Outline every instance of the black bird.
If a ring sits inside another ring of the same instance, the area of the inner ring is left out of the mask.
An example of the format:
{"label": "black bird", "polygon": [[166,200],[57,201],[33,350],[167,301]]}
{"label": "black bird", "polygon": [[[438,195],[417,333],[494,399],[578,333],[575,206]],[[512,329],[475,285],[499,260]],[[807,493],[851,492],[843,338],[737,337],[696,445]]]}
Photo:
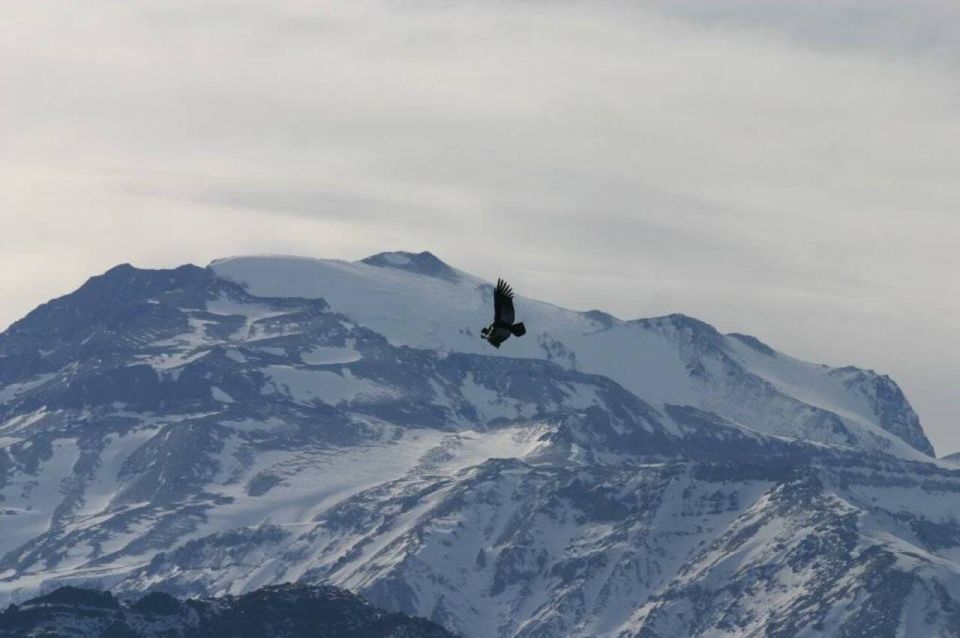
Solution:
{"label": "black bird", "polygon": [[494,308],[495,314],[493,324],[481,330],[481,337],[497,348],[511,335],[520,337],[527,333],[523,323],[514,323],[515,315],[513,303],[513,290],[503,279],[499,279],[494,294]]}

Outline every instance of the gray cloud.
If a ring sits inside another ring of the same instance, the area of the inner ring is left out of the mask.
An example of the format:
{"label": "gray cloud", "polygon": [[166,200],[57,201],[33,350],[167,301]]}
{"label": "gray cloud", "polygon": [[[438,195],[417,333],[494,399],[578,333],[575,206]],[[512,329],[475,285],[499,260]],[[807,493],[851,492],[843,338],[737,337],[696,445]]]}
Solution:
{"label": "gray cloud", "polygon": [[921,54],[955,60],[960,50],[955,30],[960,20],[960,5],[949,0],[870,0],[726,0],[719,2],[704,0],[649,0],[647,5],[660,11],[708,26],[753,28],[791,37],[802,43],[833,49],[866,48],[890,57]]}
{"label": "gray cloud", "polygon": [[197,0],[128,3],[39,0],[5,7],[6,25],[0,35],[0,172],[5,178],[0,194],[0,246],[8,266],[0,273],[0,325],[120,261],[156,267],[250,252],[285,252],[352,259],[385,249],[432,250],[455,265],[491,278],[504,273],[525,293],[577,308],[602,308],[628,318],[683,310],[731,331],[751,332],[799,357],[836,364],[854,363],[891,373],[906,387],[941,452],[960,448],[952,423],[959,407],[949,380],[960,374],[951,318],[960,312],[957,244],[960,239],[960,122],[955,75],[958,8],[943,2],[792,1],[506,2],[417,3]]}

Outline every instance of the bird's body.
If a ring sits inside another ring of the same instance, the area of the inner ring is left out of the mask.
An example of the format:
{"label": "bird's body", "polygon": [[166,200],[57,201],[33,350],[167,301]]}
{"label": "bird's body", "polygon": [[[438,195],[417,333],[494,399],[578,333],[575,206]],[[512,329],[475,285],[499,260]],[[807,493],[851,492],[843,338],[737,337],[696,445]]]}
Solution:
{"label": "bird's body", "polygon": [[514,323],[515,315],[513,303],[513,292],[509,285],[502,279],[498,279],[497,286],[494,291],[494,321],[481,331],[481,337],[497,348],[512,335],[519,337],[526,333],[524,323]]}
{"label": "bird's body", "polygon": [[502,343],[512,335],[508,327],[499,325],[495,322],[483,330],[484,337],[492,346],[499,348]]}

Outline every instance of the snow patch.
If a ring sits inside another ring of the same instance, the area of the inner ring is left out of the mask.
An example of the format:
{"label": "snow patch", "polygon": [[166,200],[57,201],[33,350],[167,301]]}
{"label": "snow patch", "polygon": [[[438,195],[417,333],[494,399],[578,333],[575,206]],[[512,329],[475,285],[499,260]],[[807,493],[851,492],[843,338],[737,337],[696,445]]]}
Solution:
{"label": "snow patch", "polygon": [[224,403],[235,403],[235,400],[227,393],[220,388],[216,386],[212,386],[211,391],[213,399],[219,402]]}
{"label": "snow patch", "polygon": [[318,400],[330,405],[360,401],[371,402],[397,397],[396,392],[366,379],[355,377],[350,370],[343,370],[341,375],[331,371],[303,369],[280,365],[273,365],[265,368],[275,393],[285,394],[300,403],[311,403]]}
{"label": "snow patch", "polygon": [[325,365],[353,363],[362,359],[362,355],[354,349],[355,340],[351,340],[346,347],[317,346],[309,350],[300,353],[300,358],[306,365]]}

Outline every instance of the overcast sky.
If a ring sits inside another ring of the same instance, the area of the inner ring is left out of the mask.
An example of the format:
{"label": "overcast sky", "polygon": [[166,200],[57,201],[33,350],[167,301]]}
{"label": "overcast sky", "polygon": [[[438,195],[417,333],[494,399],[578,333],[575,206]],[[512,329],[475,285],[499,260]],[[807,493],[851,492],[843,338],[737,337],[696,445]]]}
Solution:
{"label": "overcast sky", "polygon": [[960,450],[960,346],[955,338],[960,310],[960,4],[954,0],[678,0],[615,2],[428,2],[181,0],[138,1],[5,0],[0,25],[0,224],[0,328],[118,262],[157,268],[245,253],[285,253],[353,259],[384,250],[429,250],[453,265],[491,279],[505,275],[521,293],[578,309],[601,308],[626,319],[682,311],[725,330],[752,333],[782,351],[811,361],[871,368],[891,375],[905,388],[940,454]]}

